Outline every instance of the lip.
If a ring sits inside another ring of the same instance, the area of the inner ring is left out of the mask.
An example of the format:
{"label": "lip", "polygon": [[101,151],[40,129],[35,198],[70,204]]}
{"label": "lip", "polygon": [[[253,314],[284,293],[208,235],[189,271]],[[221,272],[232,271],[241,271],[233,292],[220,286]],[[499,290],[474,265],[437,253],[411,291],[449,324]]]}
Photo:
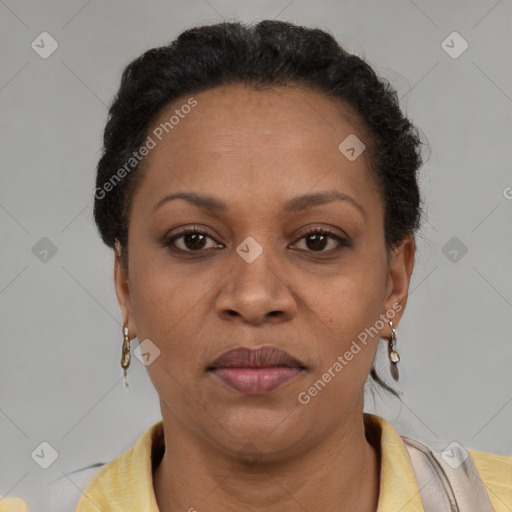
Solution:
{"label": "lip", "polygon": [[301,361],[293,357],[286,352],[273,346],[263,346],[263,347],[252,349],[245,347],[238,347],[227,351],[221,354],[207,369],[240,367],[253,368],[261,368],[278,366],[295,367],[305,367]]}
{"label": "lip", "polygon": [[221,354],[211,365],[207,367],[207,371],[228,386],[244,394],[255,395],[269,392],[287,383],[305,370],[303,363],[286,352],[271,346],[265,346],[257,349],[251,349],[244,347],[235,348]]}

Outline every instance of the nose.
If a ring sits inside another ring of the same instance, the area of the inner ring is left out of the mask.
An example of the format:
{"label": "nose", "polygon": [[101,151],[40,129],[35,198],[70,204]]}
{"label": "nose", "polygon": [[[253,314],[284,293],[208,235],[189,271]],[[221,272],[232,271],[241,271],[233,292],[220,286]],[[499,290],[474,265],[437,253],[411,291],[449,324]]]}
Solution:
{"label": "nose", "polygon": [[270,251],[265,250],[253,261],[249,263],[236,253],[233,254],[233,264],[231,270],[226,277],[225,283],[217,297],[216,304],[217,314],[227,320],[244,322],[254,324],[260,324],[266,322],[276,323],[288,320],[294,317],[297,311],[297,302],[286,281],[286,276],[280,266],[271,263],[269,256]]}

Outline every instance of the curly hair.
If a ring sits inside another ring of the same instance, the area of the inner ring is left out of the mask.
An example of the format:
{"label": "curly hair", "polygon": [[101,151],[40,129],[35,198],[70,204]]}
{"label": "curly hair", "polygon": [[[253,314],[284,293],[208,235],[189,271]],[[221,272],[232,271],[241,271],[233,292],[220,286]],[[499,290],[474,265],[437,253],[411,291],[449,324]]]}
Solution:
{"label": "curly hair", "polygon": [[[417,129],[402,113],[396,91],[361,58],[344,50],[331,34],[323,30],[309,28],[282,21],[264,20],[254,24],[226,22],[189,28],[167,45],[148,50],[129,64],[123,71],[120,87],[112,103],[104,132],[102,157],[98,162],[94,206],[94,216],[102,241],[111,248],[120,245],[122,260],[127,267],[128,222],[132,197],[143,169],[132,157],[143,144],[155,119],[168,104],[180,98],[220,86],[239,83],[255,88],[270,87],[303,86],[336,99],[351,112],[369,135],[368,153],[372,175],[377,183],[384,205],[384,232],[387,251],[420,228],[421,209],[417,173],[422,164],[420,136]],[[395,392],[384,384],[372,369],[372,377],[389,390]],[[128,161],[133,162],[132,169],[125,169]]]}

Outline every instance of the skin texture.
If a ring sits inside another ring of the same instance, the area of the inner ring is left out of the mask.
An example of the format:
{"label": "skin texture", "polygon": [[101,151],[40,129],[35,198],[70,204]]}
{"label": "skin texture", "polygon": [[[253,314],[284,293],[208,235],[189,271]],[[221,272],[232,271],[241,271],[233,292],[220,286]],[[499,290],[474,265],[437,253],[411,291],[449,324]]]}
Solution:
{"label": "skin texture", "polygon": [[[405,307],[415,251],[413,236],[408,236],[387,258],[384,240],[384,204],[369,169],[368,150],[350,162],[337,147],[351,133],[370,146],[359,120],[338,102],[310,89],[285,87],[257,91],[238,84],[208,90],[193,96],[199,102],[145,158],[144,173],[133,196],[129,220],[128,271],[124,268],[116,250],[114,280],[124,324],[129,326],[130,338],[150,339],[162,352],[147,369],[159,396],[164,424],[166,451],[154,475],[155,496],[161,510],[256,511],[376,511],[378,502],[380,473],[378,448],[367,442],[363,422],[363,389],[376,354],[379,337],[375,336],[307,405],[299,403],[298,394],[308,390],[366,328],[374,325],[381,315],[401,304],[392,321],[396,327]],[[301,361],[307,370],[271,393],[251,397],[231,389],[205,370],[222,352],[239,346],[256,347],[273,344]],[[347,195],[361,206],[362,212],[350,202],[337,200],[286,215],[282,209],[287,201],[298,196],[332,189]],[[179,191],[210,195],[228,204],[225,212],[208,212],[179,198],[154,208],[164,196]],[[201,243],[182,237],[174,242],[180,253],[162,245],[166,236],[178,234],[178,227],[195,227],[209,236]],[[308,228],[328,229],[350,242],[337,253],[334,238],[321,243],[305,236]],[[251,264],[245,261],[235,249],[250,235],[264,250]],[[169,118],[188,98],[168,104],[155,121],[154,127]],[[389,338],[389,325],[385,321],[380,337]]]}

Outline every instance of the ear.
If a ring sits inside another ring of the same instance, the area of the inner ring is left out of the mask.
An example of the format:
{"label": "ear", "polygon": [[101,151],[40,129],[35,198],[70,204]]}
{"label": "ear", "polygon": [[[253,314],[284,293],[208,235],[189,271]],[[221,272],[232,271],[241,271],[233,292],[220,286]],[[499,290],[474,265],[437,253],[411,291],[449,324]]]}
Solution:
{"label": "ear", "polygon": [[121,246],[117,241],[114,252],[115,256],[114,263],[114,282],[116,294],[121,311],[122,316],[123,326],[128,326],[130,339],[137,336],[135,323],[132,311],[128,271],[123,265],[121,257]]}
{"label": "ear", "polygon": [[395,328],[397,326],[404,312],[407,300],[411,275],[414,267],[415,251],[415,241],[413,235],[408,235],[398,246],[391,250],[388,274],[385,302],[384,301],[385,312],[393,311],[396,313],[392,319]]}

